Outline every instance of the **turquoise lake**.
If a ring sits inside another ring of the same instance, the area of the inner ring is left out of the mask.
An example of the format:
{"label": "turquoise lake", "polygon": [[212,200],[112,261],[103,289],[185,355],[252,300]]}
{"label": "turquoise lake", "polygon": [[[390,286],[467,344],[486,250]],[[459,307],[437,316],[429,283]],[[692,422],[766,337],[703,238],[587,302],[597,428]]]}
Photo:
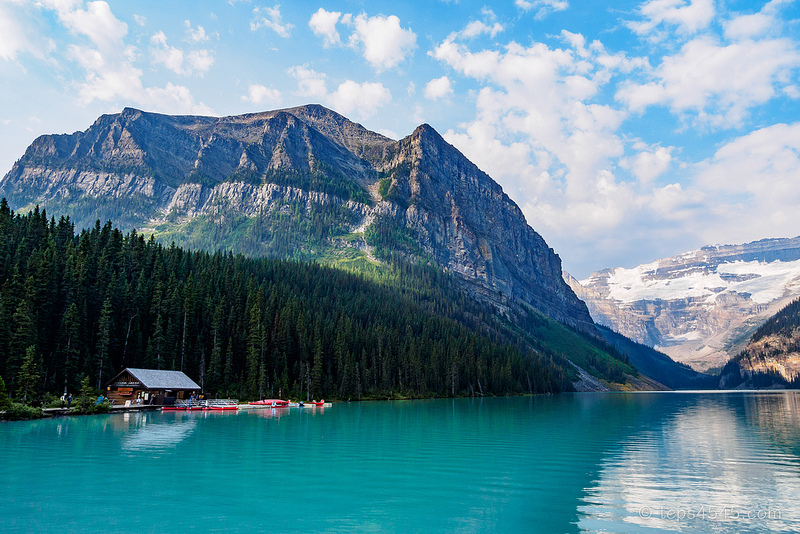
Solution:
{"label": "turquoise lake", "polygon": [[337,403],[326,409],[263,410],[233,413],[137,413],[0,423],[0,532],[10,532],[398,532],[800,532],[800,392],[759,393],[623,393],[392,402]]}

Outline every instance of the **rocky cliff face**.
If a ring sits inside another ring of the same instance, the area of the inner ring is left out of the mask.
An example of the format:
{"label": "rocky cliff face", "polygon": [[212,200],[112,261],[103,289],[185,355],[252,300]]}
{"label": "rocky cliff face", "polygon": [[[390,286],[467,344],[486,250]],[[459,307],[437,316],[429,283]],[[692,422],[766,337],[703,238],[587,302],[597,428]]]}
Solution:
{"label": "rocky cliff face", "polygon": [[795,300],[766,321],[753,335],[745,349],[725,365],[719,377],[719,388],[799,387],[800,383],[800,300]]}
{"label": "rocky cliff face", "polygon": [[70,215],[80,227],[91,225],[96,218],[113,220],[124,228],[164,229],[165,225],[178,232],[199,220],[213,221],[218,229],[232,218],[283,221],[325,208],[325,216],[313,220],[331,225],[334,213],[338,232],[326,232],[325,247],[365,247],[365,235],[378,226],[400,233],[417,244],[414,253],[455,273],[474,297],[504,308],[525,303],[552,317],[586,331],[594,331],[587,308],[561,278],[560,258],[526,222],[520,209],[503,193],[502,188],[438,135],[430,126],[422,125],[410,136],[397,142],[370,131],[321,106],[310,106],[225,118],[165,116],[127,108],[120,114],[101,116],[88,130],[70,135],[49,135],[38,138],[0,183],[0,196],[5,196],[14,210],[38,204],[52,212]]}
{"label": "rocky cliff face", "polygon": [[405,170],[392,173],[389,191],[396,190],[396,203],[409,206],[400,212],[404,226],[412,231],[427,254],[471,284],[484,298],[507,305],[509,301],[521,300],[557,319],[588,330],[592,324],[585,307],[560,278],[560,259],[538,234],[527,224],[521,210],[503,191],[501,187],[444,140],[430,126],[422,125],[409,137],[400,142],[389,168]]}
{"label": "rocky cliff face", "polygon": [[587,304],[595,321],[608,326],[638,342],[657,348],[671,357],[702,371],[711,368],[718,368],[743,349],[752,333],[767,319],[800,294],[800,238],[763,240],[742,245],[713,246],[629,269],[619,268],[600,271],[579,282],[565,275],[570,285]]}
{"label": "rocky cliff face", "polygon": [[720,375],[719,387],[723,389],[738,388],[749,388],[774,387],[798,382],[800,378],[800,352],[796,351],[800,340],[800,332],[796,332],[789,338],[781,336],[768,336],[749,344],[743,353],[728,364]]}

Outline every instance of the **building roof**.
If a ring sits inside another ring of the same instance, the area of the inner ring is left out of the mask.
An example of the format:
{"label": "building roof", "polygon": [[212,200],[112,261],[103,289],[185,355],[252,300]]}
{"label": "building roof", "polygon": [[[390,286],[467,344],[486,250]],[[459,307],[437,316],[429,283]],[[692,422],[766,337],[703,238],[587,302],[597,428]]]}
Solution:
{"label": "building roof", "polygon": [[201,390],[200,386],[190,379],[187,375],[180,371],[158,370],[149,369],[127,368],[126,370],[135,378],[140,381],[145,388],[150,389],[172,389],[181,390],[194,389]]}

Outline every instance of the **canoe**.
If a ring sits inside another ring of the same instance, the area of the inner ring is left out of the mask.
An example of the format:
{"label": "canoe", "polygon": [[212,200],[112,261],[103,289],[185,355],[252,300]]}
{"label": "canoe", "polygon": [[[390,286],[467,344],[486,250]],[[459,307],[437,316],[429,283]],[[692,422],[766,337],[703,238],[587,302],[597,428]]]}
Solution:
{"label": "canoe", "polygon": [[204,409],[202,406],[190,406],[192,407],[184,406],[165,406],[161,408],[161,411],[196,411]]}
{"label": "canoe", "polygon": [[215,406],[209,406],[204,409],[206,410],[225,411],[238,410],[238,406],[236,405],[219,405]]}
{"label": "canoe", "polygon": [[265,399],[263,400],[249,402],[250,405],[259,405],[279,407],[284,407],[289,406],[289,401],[278,399]]}

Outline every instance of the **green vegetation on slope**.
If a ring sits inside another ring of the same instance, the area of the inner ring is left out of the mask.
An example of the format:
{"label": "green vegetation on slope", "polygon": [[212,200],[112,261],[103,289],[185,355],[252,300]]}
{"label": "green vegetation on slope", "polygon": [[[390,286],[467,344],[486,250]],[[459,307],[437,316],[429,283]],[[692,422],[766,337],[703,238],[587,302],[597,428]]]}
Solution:
{"label": "green vegetation on slope", "polygon": [[[767,336],[774,335],[790,338],[800,327],[800,298],[789,304],[765,322],[752,336],[751,342],[755,342]],[[800,349],[800,343],[791,347],[790,350],[795,351]]]}
{"label": "green vegetation on slope", "polygon": [[[117,198],[112,196],[106,197],[87,197],[84,192],[76,189],[60,199],[47,201],[47,209],[52,213],[69,213],[71,221],[76,228],[91,228],[97,220],[113,220],[120,228],[131,229],[141,227],[149,221],[152,213],[156,212],[158,203],[155,199],[138,194]],[[34,208],[35,194],[29,191],[24,191],[14,195],[13,203],[20,206],[30,206],[21,211],[29,211]],[[9,196],[10,203],[12,196]]]}
{"label": "green vegetation on slope", "polygon": [[252,180],[244,180],[259,185],[263,183],[273,183],[277,185],[290,186],[307,191],[315,191],[334,196],[346,201],[351,200],[370,205],[372,201],[368,192],[353,180],[347,177],[332,167],[321,162],[317,162],[315,172],[309,173],[293,172],[275,170],[257,178],[256,182]]}
{"label": "green vegetation on slope", "polygon": [[156,228],[156,241],[194,250],[219,250],[240,253],[250,257],[270,257],[306,260],[317,258],[329,247],[328,238],[349,233],[349,226],[355,222],[355,215],[342,206],[312,203],[309,210],[304,202],[277,202],[272,211],[251,217],[235,213],[195,217],[188,221],[167,222]]}
{"label": "green vegetation on slope", "polygon": [[696,372],[687,365],[674,361],[666,355],[654,349],[638,343],[606,327],[598,325],[599,331],[604,335],[605,339],[622,353],[627,355],[631,363],[644,374],[666,386],[673,389],[700,389],[715,388],[717,381],[715,377]]}

